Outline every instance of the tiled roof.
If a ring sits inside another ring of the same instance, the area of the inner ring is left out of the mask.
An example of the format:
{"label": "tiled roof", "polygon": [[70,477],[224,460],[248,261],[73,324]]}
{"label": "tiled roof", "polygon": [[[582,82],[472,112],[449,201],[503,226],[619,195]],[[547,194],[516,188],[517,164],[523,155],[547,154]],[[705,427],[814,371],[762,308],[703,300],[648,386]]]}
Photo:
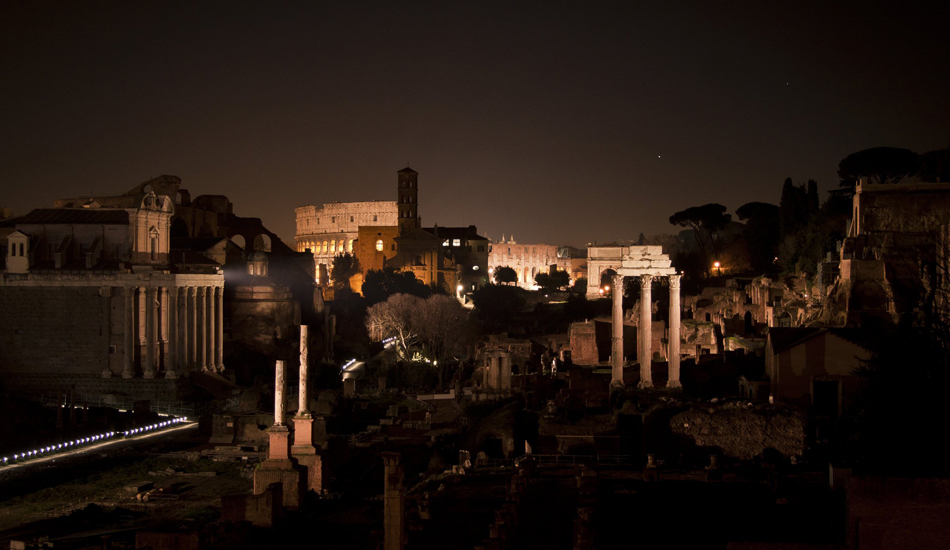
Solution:
{"label": "tiled roof", "polygon": [[129,225],[128,213],[124,210],[75,209],[57,208],[49,209],[36,209],[25,215],[12,221],[18,224],[91,224],[114,225]]}

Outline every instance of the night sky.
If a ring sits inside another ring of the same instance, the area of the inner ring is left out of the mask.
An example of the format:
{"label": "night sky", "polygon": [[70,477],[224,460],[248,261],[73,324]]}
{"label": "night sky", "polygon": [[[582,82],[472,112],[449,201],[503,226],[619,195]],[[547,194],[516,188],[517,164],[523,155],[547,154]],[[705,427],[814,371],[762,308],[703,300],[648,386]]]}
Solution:
{"label": "night sky", "polygon": [[4,2],[0,5],[0,204],[22,214],[66,196],[119,193],[159,174],[178,174],[192,194],[228,194],[238,215],[259,217],[288,243],[293,243],[295,206],[336,201],[395,200],[396,171],[408,164],[420,173],[420,212],[424,225],[475,225],[494,239],[512,233],[518,241],[579,245],[676,231],[667,221],[672,212],[707,202],[720,202],[732,209],[753,200],[777,203],[784,178],[817,179],[822,191],[837,186],[837,162],[851,152],[874,146],[899,146],[921,152],[950,146],[950,10],[946,1],[870,8],[862,1],[831,9],[826,2],[701,2],[691,8],[680,2],[450,2],[304,2],[277,7],[271,2]]}

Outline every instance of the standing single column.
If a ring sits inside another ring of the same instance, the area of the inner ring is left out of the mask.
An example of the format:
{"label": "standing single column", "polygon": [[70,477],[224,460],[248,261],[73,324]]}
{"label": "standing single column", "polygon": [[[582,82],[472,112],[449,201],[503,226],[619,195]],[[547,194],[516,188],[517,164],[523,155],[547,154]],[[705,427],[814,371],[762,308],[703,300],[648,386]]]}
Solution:
{"label": "standing single column", "polygon": [[285,364],[283,360],[276,360],[275,379],[274,426],[284,426],[284,399],[285,383],[284,368]]}
{"label": "standing single column", "polygon": [[308,325],[301,325],[300,328],[299,381],[298,402],[298,409],[297,416],[301,417],[305,416],[309,416],[308,405],[308,357],[309,353],[308,346]]}
{"label": "standing single column", "polygon": [[680,376],[680,347],[681,343],[680,339],[681,317],[680,290],[681,274],[669,275],[670,295],[670,311],[669,316],[670,320],[669,335],[669,378],[668,387],[673,388],[681,387]]}
{"label": "standing single column", "polygon": [[215,309],[216,303],[214,293],[215,287],[206,287],[206,304],[207,308],[206,319],[206,335],[207,353],[205,366],[208,370],[214,372],[216,369],[215,360],[216,354],[215,350],[216,340],[216,317]]}
{"label": "standing single column", "polygon": [[640,352],[640,382],[639,387],[644,388],[652,387],[652,312],[652,299],[651,295],[652,275],[641,275],[640,315],[638,337]]}
{"label": "standing single column", "polygon": [[178,374],[177,370],[179,355],[178,349],[180,344],[179,340],[178,319],[178,306],[179,288],[172,286],[167,289],[167,314],[168,350],[165,363],[166,373],[165,377],[169,379],[178,379]]}
{"label": "standing single column", "polygon": [[156,354],[158,342],[157,310],[159,306],[157,293],[158,289],[154,287],[149,287],[145,289],[146,309],[146,358],[145,367],[143,370],[143,378],[149,379],[154,378],[156,367]]}
{"label": "standing single column", "polygon": [[215,335],[216,341],[216,369],[219,373],[224,371],[223,358],[223,324],[224,310],[223,303],[224,287],[215,287],[216,307],[217,319]]}
{"label": "standing single column", "polygon": [[133,377],[134,369],[134,337],[135,303],[134,296],[136,289],[132,287],[125,287],[124,292],[124,351],[125,355],[123,365],[122,378],[128,379]]}
{"label": "standing single column", "polygon": [[178,289],[177,310],[177,319],[176,331],[178,334],[178,359],[177,364],[181,370],[185,370],[189,367],[188,356],[189,343],[188,320],[188,287]]}
{"label": "standing single column", "polygon": [[207,345],[206,340],[207,336],[206,303],[206,287],[197,287],[196,292],[196,307],[197,311],[196,330],[197,343],[196,348],[197,355],[196,358],[196,366],[202,370],[207,370]]}
{"label": "standing single column", "polygon": [[623,311],[622,304],[624,289],[624,276],[619,274],[615,274],[612,279],[612,337],[611,360],[612,372],[611,385],[616,386],[623,386],[623,368],[624,360],[623,351],[624,347],[623,336]]}

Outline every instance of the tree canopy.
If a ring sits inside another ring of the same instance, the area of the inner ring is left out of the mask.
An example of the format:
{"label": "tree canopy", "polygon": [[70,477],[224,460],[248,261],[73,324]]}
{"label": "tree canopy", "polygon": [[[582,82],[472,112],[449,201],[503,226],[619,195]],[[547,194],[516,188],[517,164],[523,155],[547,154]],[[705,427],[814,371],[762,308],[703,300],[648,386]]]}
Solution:
{"label": "tree canopy", "polygon": [[345,252],[335,256],[333,260],[330,275],[334,288],[341,289],[349,286],[350,278],[361,271],[361,267],[358,259],[353,253]]}
{"label": "tree canopy", "polygon": [[518,276],[515,270],[508,266],[504,266],[500,267],[496,267],[493,274],[494,279],[496,284],[506,284],[517,283]]}
{"label": "tree canopy", "polygon": [[669,218],[669,222],[674,225],[693,229],[696,242],[705,264],[704,272],[708,275],[709,269],[708,246],[712,247],[714,255],[718,255],[718,247],[714,236],[727,226],[731,220],[731,215],[726,213],[727,208],[721,204],[711,203],[700,206],[691,207],[675,213]]}
{"label": "tree canopy", "polygon": [[546,291],[556,291],[567,286],[570,282],[570,278],[568,273],[564,271],[556,271],[552,274],[544,273],[538,273],[535,277],[536,284]]}
{"label": "tree canopy", "polygon": [[739,219],[746,222],[746,226],[742,233],[748,250],[750,266],[759,273],[767,273],[771,271],[773,266],[773,260],[776,254],[780,239],[779,218],[779,207],[775,205],[761,202],[750,202],[741,206],[736,210],[736,214]]}
{"label": "tree canopy", "polygon": [[840,161],[838,168],[838,174],[841,187],[853,187],[858,179],[867,177],[870,183],[877,184],[897,183],[905,177],[915,174],[920,166],[920,159],[916,153],[908,149],[889,147],[876,147],[852,153]]}
{"label": "tree canopy", "polygon": [[409,294],[417,297],[426,298],[432,294],[431,288],[418,280],[411,271],[399,271],[391,267],[385,267],[381,270],[369,270],[366,274],[362,287],[362,293],[369,304],[376,304],[397,293]]}

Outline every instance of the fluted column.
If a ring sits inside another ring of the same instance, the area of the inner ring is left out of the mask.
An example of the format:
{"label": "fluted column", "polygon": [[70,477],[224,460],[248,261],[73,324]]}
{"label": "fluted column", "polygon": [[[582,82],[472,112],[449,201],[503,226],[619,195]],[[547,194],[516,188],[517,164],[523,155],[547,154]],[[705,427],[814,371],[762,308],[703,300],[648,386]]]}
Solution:
{"label": "fluted column", "polygon": [[206,287],[206,339],[207,351],[205,367],[212,372],[216,370],[215,360],[216,354],[215,346],[217,341],[215,328],[217,316],[215,310],[216,303],[215,298],[215,287]]}
{"label": "fluted column", "polygon": [[165,359],[166,378],[173,379],[178,379],[178,374],[179,345],[180,347],[178,321],[179,317],[178,312],[178,308],[179,288],[172,286],[167,289],[167,316],[168,352]]}
{"label": "fluted column", "polygon": [[198,301],[197,287],[188,287],[188,332],[189,334],[188,361],[189,368],[196,369],[200,368],[198,364]]}
{"label": "fluted column", "polygon": [[157,317],[159,305],[158,289],[154,287],[149,287],[145,289],[146,311],[146,350],[145,367],[143,370],[143,378],[150,379],[155,377],[156,365],[156,355],[159,335]]}
{"label": "fluted column", "polygon": [[653,275],[641,275],[640,317],[639,322],[638,341],[640,354],[639,358],[640,366],[640,388],[646,388],[652,387],[652,302],[651,288]]}
{"label": "fluted column", "polygon": [[207,368],[207,321],[206,298],[206,287],[197,287],[196,292],[196,308],[197,312],[196,329],[196,367],[206,371]]}
{"label": "fluted column", "polygon": [[680,291],[681,274],[669,275],[670,295],[670,310],[669,317],[670,321],[669,334],[669,378],[668,387],[672,388],[681,387],[680,378],[680,350],[681,342],[680,338],[681,318]]}
{"label": "fluted column", "polygon": [[122,378],[128,379],[133,377],[134,369],[134,359],[135,351],[134,347],[135,309],[135,303],[134,296],[136,289],[132,287],[127,287],[124,289],[124,349],[125,355],[123,365]]}
{"label": "fluted column", "polygon": [[189,345],[189,341],[188,320],[189,316],[188,301],[188,287],[178,289],[177,296],[177,320],[176,331],[178,335],[178,357],[177,364],[180,370],[187,370],[189,365],[188,355]]}
{"label": "fluted column", "polygon": [[622,303],[624,291],[623,284],[624,276],[619,274],[615,274],[612,279],[612,337],[611,360],[612,372],[611,385],[623,386],[623,369],[624,359],[623,352],[624,348],[623,335],[623,312]]}
{"label": "fluted column", "polygon": [[156,289],[157,303],[156,317],[158,338],[157,342],[158,346],[156,353],[156,373],[163,370],[167,370],[168,366],[169,342],[169,330],[171,325],[168,322],[168,287],[160,287]]}
{"label": "fluted column", "polygon": [[138,287],[136,294],[136,333],[138,337],[139,352],[138,359],[138,365],[139,370],[144,371],[148,354],[147,335],[148,337],[146,308],[147,308],[146,288],[142,287]]}
{"label": "fluted column", "polygon": [[223,358],[223,344],[224,308],[223,303],[224,291],[224,287],[215,287],[217,321],[215,334],[216,342],[216,369],[219,373],[224,371]]}

